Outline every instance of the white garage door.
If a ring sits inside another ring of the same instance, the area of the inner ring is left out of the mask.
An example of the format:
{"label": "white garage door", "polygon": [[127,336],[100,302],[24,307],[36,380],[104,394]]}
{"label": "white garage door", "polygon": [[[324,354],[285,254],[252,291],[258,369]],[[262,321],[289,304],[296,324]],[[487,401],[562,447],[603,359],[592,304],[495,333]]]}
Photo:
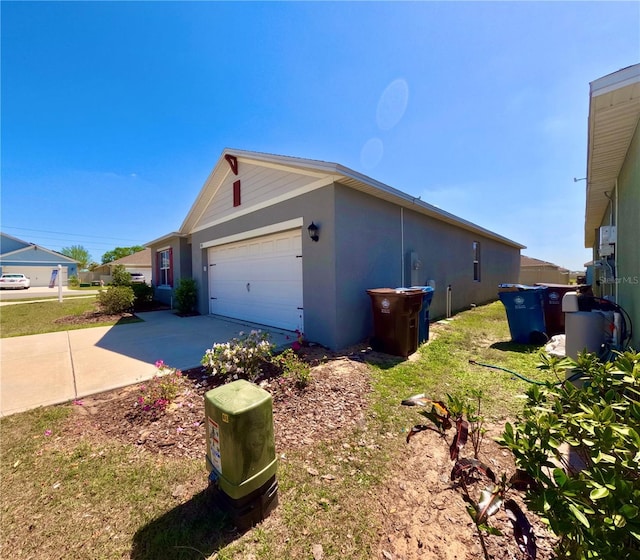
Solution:
{"label": "white garage door", "polygon": [[210,313],[277,327],[288,330],[303,330],[302,291],[301,229],[296,229],[253,239],[210,248],[208,252],[209,276]]}
{"label": "white garage door", "polygon": [[[32,287],[45,287],[49,286],[53,269],[57,271],[57,265],[45,266],[17,266],[14,265],[2,267],[2,273],[21,273],[30,278]],[[68,284],[68,270],[66,266],[62,266],[62,285],[65,286]],[[57,280],[55,286],[58,286]]]}

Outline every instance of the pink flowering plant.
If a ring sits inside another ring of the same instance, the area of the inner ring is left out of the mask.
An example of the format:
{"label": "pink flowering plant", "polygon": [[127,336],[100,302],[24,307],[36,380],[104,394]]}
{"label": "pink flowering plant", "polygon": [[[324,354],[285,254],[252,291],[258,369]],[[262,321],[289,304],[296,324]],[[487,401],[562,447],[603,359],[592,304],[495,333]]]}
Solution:
{"label": "pink flowering plant", "polygon": [[158,371],[156,375],[145,384],[141,386],[141,392],[136,401],[135,406],[139,408],[142,412],[155,413],[164,412],[168,405],[175,400],[177,396],[181,393],[184,387],[184,382],[181,371],[177,369],[168,367],[161,359],[155,364]]}
{"label": "pink flowering plant", "polygon": [[240,332],[238,336],[225,343],[215,343],[211,349],[207,349],[201,362],[209,374],[225,381],[241,379],[254,380],[259,376],[263,363],[269,359],[272,354],[274,346],[270,341],[269,334],[259,330],[253,330],[248,333]]}
{"label": "pink flowering plant", "polygon": [[298,352],[305,344],[304,333],[302,332],[298,329],[297,328],[295,332],[296,334],[296,340],[292,343],[291,347],[293,351]]}

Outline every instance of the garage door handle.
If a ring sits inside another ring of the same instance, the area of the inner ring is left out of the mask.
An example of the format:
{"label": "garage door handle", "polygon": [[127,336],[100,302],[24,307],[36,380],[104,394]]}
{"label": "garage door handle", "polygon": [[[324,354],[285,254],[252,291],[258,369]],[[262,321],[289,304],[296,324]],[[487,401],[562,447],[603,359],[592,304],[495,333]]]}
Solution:
{"label": "garage door handle", "polygon": [[212,297],[209,299],[214,300],[219,299],[216,297]]}
{"label": "garage door handle", "polygon": [[297,307],[298,310],[303,310],[303,307]]}

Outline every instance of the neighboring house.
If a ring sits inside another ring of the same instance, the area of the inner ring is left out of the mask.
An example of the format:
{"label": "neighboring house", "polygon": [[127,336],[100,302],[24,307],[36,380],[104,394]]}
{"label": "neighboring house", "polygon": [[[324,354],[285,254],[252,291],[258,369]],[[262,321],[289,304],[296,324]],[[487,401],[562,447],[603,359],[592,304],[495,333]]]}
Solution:
{"label": "neighboring house", "polygon": [[497,285],[518,282],[521,245],[350,169],[335,163],[227,149],[223,151],[179,230],[148,243],[154,256],[153,282],[156,298],[171,304],[174,289],[181,278],[193,277],[199,286],[199,311],[302,332],[307,339],[336,350],[366,339],[372,332],[371,302],[366,290],[370,288],[428,285],[436,286],[430,316],[443,316],[450,300],[452,312],[497,299]]}
{"label": "neighboring house", "polygon": [[537,283],[545,283],[570,284],[570,271],[555,264],[537,259],[521,255],[520,262],[520,272],[519,283],[527,285],[533,285]]}
{"label": "neighboring house", "polygon": [[135,253],[96,267],[89,273],[81,273],[81,279],[83,282],[88,281],[102,281],[106,284],[112,281],[112,269],[117,265],[121,265],[125,267],[126,272],[133,273],[140,273],[144,274],[147,284],[151,284],[152,274],[152,258],[151,249],[147,248],[143,250]]}
{"label": "neighboring house", "polygon": [[587,175],[585,226],[585,247],[593,249],[594,290],[597,295],[611,297],[629,314],[633,322],[634,337],[631,345],[640,350],[640,160],[640,134],[638,125],[640,118],[640,64],[635,64],[591,82],[588,127]]}
{"label": "neighboring house", "polygon": [[77,275],[78,267],[77,261],[59,253],[22,240],[4,233],[0,233],[0,273],[22,273],[30,278],[32,287],[41,287],[50,285],[53,270],[58,270],[58,265],[62,265],[62,284],[67,285],[69,276]]}

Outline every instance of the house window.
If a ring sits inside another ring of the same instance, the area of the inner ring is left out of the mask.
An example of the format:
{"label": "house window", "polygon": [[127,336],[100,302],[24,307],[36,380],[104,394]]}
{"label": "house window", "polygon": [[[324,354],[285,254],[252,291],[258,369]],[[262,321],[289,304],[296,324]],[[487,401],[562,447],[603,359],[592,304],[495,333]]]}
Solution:
{"label": "house window", "polygon": [[480,273],[480,242],[474,240],[473,245],[473,280],[478,282],[481,280]]}
{"label": "house window", "polygon": [[172,253],[172,249],[167,249],[162,251],[158,252],[158,286],[173,286]]}

